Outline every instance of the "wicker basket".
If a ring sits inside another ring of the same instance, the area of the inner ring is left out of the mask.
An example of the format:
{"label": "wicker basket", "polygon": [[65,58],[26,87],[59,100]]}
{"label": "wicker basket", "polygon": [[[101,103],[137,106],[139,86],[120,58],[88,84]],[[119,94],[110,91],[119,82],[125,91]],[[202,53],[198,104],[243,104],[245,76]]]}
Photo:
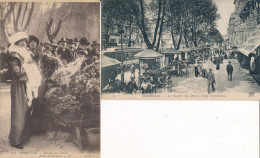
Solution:
{"label": "wicker basket", "polygon": [[100,150],[100,128],[88,128],[90,129],[86,129],[87,137],[87,148],[91,150]]}

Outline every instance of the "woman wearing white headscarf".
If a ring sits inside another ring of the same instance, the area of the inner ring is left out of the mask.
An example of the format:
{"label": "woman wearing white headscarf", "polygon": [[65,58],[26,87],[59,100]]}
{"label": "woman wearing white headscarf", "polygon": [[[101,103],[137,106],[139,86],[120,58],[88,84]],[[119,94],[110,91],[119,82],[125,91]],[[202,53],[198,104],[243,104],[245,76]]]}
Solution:
{"label": "woman wearing white headscarf", "polygon": [[33,97],[36,98],[38,94],[38,88],[41,82],[41,75],[36,65],[33,61],[31,57],[31,53],[26,47],[26,42],[28,39],[28,35],[23,32],[19,32],[12,35],[10,39],[11,44],[8,50],[10,54],[9,63],[9,68],[12,73],[11,90],[11,128],[9,137],[11,145],[17,148],[23,149],[23,144],[29,140],[29,117],[31,112],[30,108],[32,101]]}

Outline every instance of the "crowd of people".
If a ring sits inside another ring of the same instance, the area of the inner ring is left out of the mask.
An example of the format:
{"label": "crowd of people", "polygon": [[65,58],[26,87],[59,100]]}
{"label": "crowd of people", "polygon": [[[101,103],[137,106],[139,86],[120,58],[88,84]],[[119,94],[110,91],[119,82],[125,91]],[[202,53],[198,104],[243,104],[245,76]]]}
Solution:
{"label": "crowd of people", "polygon": [[[95,41],[90,42],[84,37],[80,39],[76,38],[72,39],[66,38],[61,38],[57,43],[53,42],[54,43],[46,42],[40,42],[40,40],[37,36],[31,35],[29,35],[27,40],[25,40],[26,46],[26,48],[33,54],[31,54],[34,61],[38,62],[39,59],[42,54],[49,54],[50,56],[54,56],[59,58],[64,64],[67,64],[74,61],[78,58],[83,57],[88,57],[97,56],[99,59],[100,50],[100,46],[99,42]],[[10,45],[9,43],[8,47],[0,47],[1,49],[0,54],[0,74],[8,70],[8,64],[7,62],[10,55],[9,49]],[[0,80],[5,80],[9,78],[9,76],[3,75]]]}
{"label": "crowd of people", "polygon": [[[55,58],[55,61],[59,61],[64,66],[74,61],[79,58],[89,58],[100,57],[100,52],[99,43],[95,41],[90,42],[84,37],[79,40],[76,38],[73,39],[63,38],[56,43],[44,42],[46,43],[41,43],[38,37],[22,32],[17,32],[9,37],[9,44],[7,48],[1,47],[0,63],[1,63],[0,71],[1,69],[0,77],[4,74],[8,74],[4,80],[11,80],[11,128],[9,136],[10,144],[16,148],[23,149],[23,145],[31,139],[29,139],[33,131],[33,118],[38,119],[44,115],[48,115],[48,113],[44,111],[44,107],[40,107],[40,101],[44,98],[47,87],[47,77],[44,73],[42,60],[45,55],[51,58]],[[43,128],[44,124],[43,120],[38,120],[37,126],[43,126],[38,128]],[[51,117],[49,116],[43,116],[47,119]]]}

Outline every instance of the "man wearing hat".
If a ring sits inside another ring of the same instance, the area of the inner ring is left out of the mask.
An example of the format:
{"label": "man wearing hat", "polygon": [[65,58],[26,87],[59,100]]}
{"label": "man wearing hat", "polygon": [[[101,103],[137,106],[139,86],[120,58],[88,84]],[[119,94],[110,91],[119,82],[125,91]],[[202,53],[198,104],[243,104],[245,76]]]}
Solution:
{"label": "man wearing hat", "polygon": [[100,48],[100,44],[96,41],[93,41],[91,45],[91,48],[88,52],[90,53],[87,55],[91,56],[95,56],[99,57]]}
{"label": "man wearing hat", "polygon": [[226,65],[226,69],[228,76],[228,81],[232,81],[233,65],[232,67],[231,62],[232,61],[229,61],[227,67]]}
{"label": "man wearing hat", "polygon": [[68,39],[67,47],[70,51],[72,55],[72,61],[73,61],[76,59],[76,55],[75,51],[76,53],[75,49],[73,39]]}
{"label": "man wearing hat", "polygon": [[78,39],[78,38],[74,38],[74,47],[76,51],[79,46],[80,42]]}
{"label": "man wearing hat", "polygon": [[89,52],[88,53],[88,48],[90,44],[91,43],[87,40],[88,39],[84,37],[80,39],[79,47],[78,47],[76,51],[77,53],[77,57],[87,57],[87,56]]}
{"label": "man wearing hat", "polygon": [[50,46],[51,44],[52,50],[51,51],[52,55],[57,56],[58,56],[57,53],[59,45],[55,43],[51,43]]}
{"label": "man wearing hat", "polygon": [[212,72],[212,70],[213,69],[209,68],[209,72],[207,74],[208,88],[208,94],[210,94],[210,85],[212,88],[213,93],[215,90],[214,84],[216,83],[214,75]]}
{"label": "man wearing hat", "polygon": [[61,60],[65,60],[68,64],[69,63],[73,61],[73,56],[71,52],[67,47],[67,43],[68,41],[63,38],[61,38],[62,46],[62,47],[58,49],[57,54],[60,56]]}

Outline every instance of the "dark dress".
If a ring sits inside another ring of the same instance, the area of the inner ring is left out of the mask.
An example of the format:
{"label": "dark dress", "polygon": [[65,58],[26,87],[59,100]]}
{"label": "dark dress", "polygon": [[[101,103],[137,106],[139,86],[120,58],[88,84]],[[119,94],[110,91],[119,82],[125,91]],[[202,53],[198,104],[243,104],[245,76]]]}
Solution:
{"label": "dark dress", "polygon": [[198,68],[198,66],[195,66],[195,77],[198,77],[199,73],[200,75]]}
{"label": "dark dress", "polygon": [[12,74],[11,85],[11,128],[9,137],[11,145],[15,145],[22,144],[28,140],[29,138],[29,119],[31,110],[30,109],[28,105],[28,100],[26,94],[26,81],[28,80],[27,76],[25,72],[21,70],[21,66],[22,60],[20,56],[16,53],[15,52],[11,52],[8,64],[9,64],[9,67]]}

